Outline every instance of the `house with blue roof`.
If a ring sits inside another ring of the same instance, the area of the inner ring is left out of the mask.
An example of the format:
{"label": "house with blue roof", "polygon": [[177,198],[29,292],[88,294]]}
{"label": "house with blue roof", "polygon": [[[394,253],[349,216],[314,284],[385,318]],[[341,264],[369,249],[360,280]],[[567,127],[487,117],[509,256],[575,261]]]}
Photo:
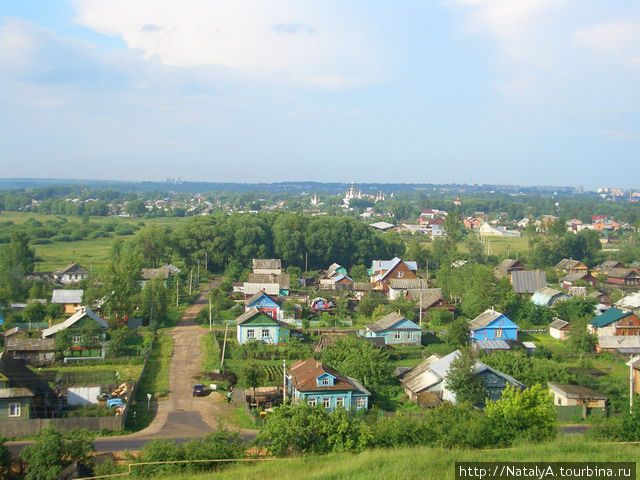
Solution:
{"label": "house with blue roof", "polygon": [[472,342],[480,340],[510,340],[517,341],[518,331],[519,327],[507,317],[503,314],[494,310],[488,309],[470,322],[470,335]]}
{"label": "house with blue roof", "polygon": [[282,312],[281,305],[270,296],[263,291],[257,292],[245,301],[245,313],[255,307],[259,311],[268,315],[277,320],[282,320]]}
{"label": "house with blue roof", "polygon": [[286,389],[287,395],[294,403],[303,402],[312,406],[321,406],[330,411],[340,408],[351,410],[368,409],[370,392],[359,382],[355,379],[344,375],[331,367],[313,358],[306,359],[308,360],[295,362],[286,373]]}
{"label": "house with blue roof", "polygon": [[288,324],[272,317],[254,307],[236,318],[237,340],[239,344],[245,344],[252,341],[257,341],[262,343],[273,344],[285,343],[289,340],[292,327]]}
{"label": "house with blue roof", "polygon": [[401,344],[421,345],[421,334],[422,330],[419,326],[402,315],[396,312],[392,312],[376,322],[365,326],[365,337],[383,337],[386,345]]}

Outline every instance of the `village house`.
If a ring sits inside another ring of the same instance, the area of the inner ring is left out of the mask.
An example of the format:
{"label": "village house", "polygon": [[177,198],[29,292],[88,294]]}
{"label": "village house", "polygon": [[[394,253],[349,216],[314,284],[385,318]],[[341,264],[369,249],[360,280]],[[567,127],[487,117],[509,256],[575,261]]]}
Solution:
{"label": "village house", "polygon": [[625,354],[640,354],[640,335],[627,336],[617,335],[610,335],[608,336],[602,336],[598,338],[598,343],[596,346],[596,353],[606,352]]}
{"label": "village house", "polygon": [[286,374],[286,386],[287,394],[294,403],[302,402],[312,406],[321,406],[327,410],[332,411],[338,408],[343,408],[347,410],[359,410],[368,408],[370,393],[362,384],[355,379],[341,374],[336,370],[312,357],[304,361],[298,361],[289,368]]}
{"label": "village house", "polygon": [[393,279],[416,279],[417,263],[414,261],[408,261],[406,262],[396,256],[393,260],[374,260],[369,271],[370,279],[374,290],[388,292],[390,281]]}
{"label": "village house", "polygon": [[247,282],[244,282],[243,288],[245,296],[250,296],[260,291],[264,291],[270,295],[287,295],[290,288],[290,274],[256,273],[250,273],[248,276]]}
{"label": "village house", "polygon": [[350,277],[345,274],[339,274],[326,278],[320,279],[320,289],[326,290],[343,291],[349,291],[353,289],[354,282]]}
{"label": "village house", "polygon": [[56,396],[54,391],[50,388],[45,380],[27,367],[20,361],[12,358],[5,352],[0,352],[0,420],[22,420],[39,417],[49,417],[57,406]]}
{"label": "village house", "polygon": [[633,312],[637,315],[640,315],[640,292],[631,294],[624,297],[617,302],[616,302],[615,306],[621,309],[628,310]]}
{"label": "village house", "polygon": [[[452,362],[460,355],[461,351],[457,350],[443,357],[436,354],[432,355],[416,366],[400,374],[399,380],[410,400],[428,406],[437,406],[440,402],[445,401],[456,403],[456,394],[447,387],[447,378],[450,371]],[[475,374],[482,378],[486,386],[487,398],[494,400],[498,400],[508,384],[516,388],[523,389],[525,385],[510,376],[496,370],[479,361],[475,361]]]}
{"label": "village house", "polygon": [[29,365],[41,365],[53,363],[55,360],[55,341],[51,338],[32,338],[22,335],[12,335],[5,338],[4,349],[7,355],[16,360],[20,360]]}
{"label": "village house", "polygon": [[510,340],[517,341],[519,327],[503,314],[494,310],[490,309],[479,315],[469,323],[471,341],[474,342],[480,340]]}
{"label": "village house", "polygon": [[553,396],[553,400],[558,416],[562,420],[567,420],[579,416],[585,421],[588,416],[595,417],[602,417],[607,416],[607,405],[608,397],[596,391],[589,388],[577,385],[569,385],[552,382],[548,382],[549,392]]}
{"label": "village house", "polygon": [[517,271],[524,270],[524,266],[519,260],[511,259],[504,259],[494,270],[496,277],[500,278],[505,277],[509,277],[513,271]]}
{"label": "village house", "polygon": [[89,278],[90,272],[79,264],[74,262],[70,264],[63,268],[53,272],[53,276],[60,284],[67,285],[77,283],[81,281]]}
{"label": "village house", "polygon": [[272,317],[254,307],[252,307],[236,318],[236,326],[237,340],[239,344],[244,344],[253,341],[270,344],[286,343],[290,337],[292,327],[288,324]]}
{"label": "village house", "polygon": [[392,278],[389,283],[388,297],[392,301],[398,298],[405,298],[410,290],[425,290],[429,288],[427,280],[415,278],[410,279],[402,278]]}
{"label": "village house", "polygon": [[282,271],[281,259],[252,259],[252,272],[255,274],[280,275]]}
{"label": "village house", "polygon": [[513,230],[508,230],[504,228],[500,227],[496,227],[489,224],[485,222],[478,228],[479,236],[489,236],[512,237],[521,237],[521,232]]}
{"label": "village house", "polygon": [[559,301],[566,300],[570,298],[570,296],[563,292],[559,290],[553,289],[548,287],[544,287],[534,293],[531,299],[532,303],[538,306],[545,307],[551,307],[555,303]]}
{"label": "village house", "polygon": [[82,305],[84,290],[79,289],[73,290],[54,289],[52,293],[51,304],[58,304],[62,305],[64,315],[71,315],[75,313],[78,308]]}
{"label": "village house", "polygon": [[564,289],[568,289],[569,287],[576,286],[579,282],[583,282],[593,287],[595,287],[597,279],[591,275],[586,269],[581,271],[574,271],[567,273],[564,277],[559,278],[559,282],[560,286]]}
{"label": "village house", "polygon": [[[104,359],[105,355],[106,330],[109,328],[107,322],[94,312],[88,307],[84,306],[77,309],[76,313],[64,321],[48,328],[42,331],[42,339],[56,338],[64,331],[68,331],[71,339],[71,345],[68,350],[63,352],[65,362],[72,360]],[[87,339],[83,338],[87,330],[99,331],[94,338],[90,341],[91,345],[86,344]],[[84,342],[86,345],[79,345]]]}
{"label": "village house", "polygon": [[640,318],[630,311],[624,311],[613,307],[591,320],[587,327],[590,333],[594,333],[600,337],[607,336],[631,336],[640,335]]}
{"label": "village house", "polygon": [[588,294],[587,297],[596,299],[599,305],[606,306],[611,306],[611,300],[609,296],[605,293],[597,290]]}
{"label": "village house", "polygon": [[255,307],[259,311],[268,315],[272,318],[278,320],[282,320],[283,314],[281,306],[272,296],[267,295],[263,290],[259,292],[257,292],[245,301],[245,313]]}
{"label": "village house", "polygon": [[365,337],[384,337],[386,345],[395,344],[404,344],[421,345],[421,328],[413,322],[409,320],[405,317],[398,313],[392,312],[376,322],[365,326]]}
{"label": "village house", "polygon": [[631,358],[627,363],[626,361],[626,366],[629,366],[631,369],[631,373],[632,389],[635,394],[640,395],[640,357],[636,355]]}
{"label": "village house", "polygon": [[173,265],[168,264],[158,268],[145,268],[141,269],[141,277],[142,279],[140,283],[142,287],[150,280],[153,279],[158,278],[162,279],[165,285],[166,286],[171,278],[180,273],[181,270]]}
{"label": "village house", "polygon": [[624,264],[622,262],[613,260],[606,260],[592,269],[593,275],[607,275],[610,271],[614,269],[625,268]]}
{"label": "village house", "polygon": [[576,260],[570,259],[563,259],[555,265],[554,269],[563,271],[566,274],[571,272],[584,271],[588,271],[588,268],[581,262]]}
{"label": "village house", "polygon": [[640,286],[640,273],[635,269],[619,268],[615,268],[607,271],[607,283],[617,286],[625,288],[632,288]]}
{"label": "village house", "polygon": [[438,309],[445,309],[453,316],[455,308],[447,302],[443,294],[442,289],[438,288],[430,288],[426,289],[410,289],[407,293],[407,298],[416,303],[416,310],[419,314],[420,310],[424,314],[431,310]]}
{"label": "village house", "polygon": [[567,321],[557,318],[549,324],[549,333],[551,337],[561,340],[567,340],[570,329],[570,325]]}
{"label": "village house", "polygon": [[547,286],[546,275],[544,271],[540,270],[515,270],[510,273],[511,284],[514,291],[519,294],[532,294]]}
{"label": "village house", "polygon": [[477,229],[481,227],[485,222],[484,218],[478,217],[468,217],[463,219],[463,223],[466,229]]}

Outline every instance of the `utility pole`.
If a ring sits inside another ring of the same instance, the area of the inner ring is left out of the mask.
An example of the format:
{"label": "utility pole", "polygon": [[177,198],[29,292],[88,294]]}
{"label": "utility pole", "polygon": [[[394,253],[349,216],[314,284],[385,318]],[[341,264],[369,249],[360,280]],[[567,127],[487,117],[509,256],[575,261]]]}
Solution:
{"label": "utility pole", "polygon": [[306,251],[305,256],[305,274],[307,273],[308,259],[308,254]]}
{"label": "utility pole", "polygon": [[223,345],[221,357],[221,361],[220,370],[224,369],[223,368],[224,359],[226,347],[227,338],[228,326],[228,321],[224,319],[225,323],[225,331]]}
{"label": "utility pole", "polygon": [[420,288],[420,295],[419,318],[419,326],[422,327],[422,322],[423,308],[422,304],[423,298],[423,290],[424,289]]}
{"label": "utility pole", "polygon": [[179,277],[176,277],[176,307],[180,306],[179,305]]}
{"label": "utility pole", "polygon": [[631,413],[633,409],[634,385],[634,379],[633,364],[636,360],[636,358],[632,355],[630,355],[630,359],[628,363],[629,367],[629,392],[630,396],[629,401],[629,407]]}
{"label": "utility pole", "polygon": [[205,271],[208,271],[208,253],[209,252],[205,251]]}
{"label": "utility pole", "polygon": [[211,333],[212,329],[212,307],[211,296],[209,293],[209,330]]}
{"label": "utility pole", "polygon": [[193,268],[191,268],[190,272],[189,289],[189,295],[192,295],[192,290],[193,272]]}
{"label": "utility pole", "polygon": [[287,398],[286,383],[286,359],[283,359],[283,403],[285,403]]}

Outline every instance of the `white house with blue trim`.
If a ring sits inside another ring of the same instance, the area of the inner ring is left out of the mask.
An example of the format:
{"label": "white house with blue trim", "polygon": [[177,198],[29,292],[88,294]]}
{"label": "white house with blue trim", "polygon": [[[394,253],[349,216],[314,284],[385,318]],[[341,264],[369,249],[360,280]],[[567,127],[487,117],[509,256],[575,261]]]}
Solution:
{"label": "white house with blue trim", "polygon": [[339,372],[314,358],[310,358],[304,361],[298,361],[291,366],[286,375],[287,396],[295,403],[303,402],[313,406],[321,406],[330,411],[340,408],[351,410],[368,409],[370,392],[360,383],[356,379],[342,375]]}
{"label": "white house with blue trim", "polygon": [[270,344],[274,344],[285,343],[289,340],[292,327],[284,322],[273,318],[269,315],[255,308],[251,308],[236,319],[237,340],[239,344],[243,344],[254,341]]}
{"label": "white house with blue trim", "polygon": [[376,322],[365,326],[365,337],[383,337],[385,340],[385,344],[406,344],[421,345],[421,334],[422,330],[419,326],[402,315],[396,312],[392,312]]}
{"label": "white house with blue trim", "polygon": [[503,314],[494,310],[490,309],[484,312],[471,321],[469,325],[470,329],[470,336],[472,342],[480,340],[510,340],[517,341],[518,331],[519,327],[507,317]]}

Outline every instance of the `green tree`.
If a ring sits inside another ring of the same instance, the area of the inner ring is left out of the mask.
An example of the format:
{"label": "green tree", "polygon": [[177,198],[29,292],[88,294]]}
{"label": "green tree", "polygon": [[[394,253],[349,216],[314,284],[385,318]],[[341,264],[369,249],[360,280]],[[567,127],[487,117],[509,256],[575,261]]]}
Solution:
{"label": "green tree", "polygon": [[349,272],[350,277],[356,282],[369,282],[369,277],[367,272],[367,268],[363,265],[354,265]]}
{"label": "green tree", "polygon": [[594,352],[598,341],[597,336],[588,331],[586,322],[582,320],[575,320],[570,323],[570,329],[568,337],[568,342],[574,352],[579,353],[590,353]]}
{"label": "green tree", "polygon": [[42,322],[46,314],[45,308],[43,304],[37,301],[31,302],[26,305],[22,312],[23,320],[25,322],[31,323]]}
{"label": "green tree", "polygon": [[551,397],[546,386],[536,385],[524,390],[519,390],[508,384],[500,399],[495,401],[488,401],[484,411],[491,425],[496,445],[510,445],[515,439],[522,439],[534,442],[539,442],[553,438],[557,432],[556,424],[557,416]]}
{"label": "green tree", "polygon": [[469,345],[470,341],[470,333],[468,320],[464,318],[459,318],[449,324],[446,334],[444,336],[444,340],[449,346],[457,348]]}
{"label": "green tree", "polygon": [[37,435],[35,443],[24,448],[20,455],[26,464],[25,480],[52,480],[68,465],[76,461],[89,466],[92,462],[91,454],[95,451],[91,438],[87,432],[74,431],[64,435],[51,426],[47,426]]}
{"label": "green tree", "polygon": [[11,239],[8,243],[0,245],[0,294],[14,300],[23,298],[26,292],[24,276],[33,273],[35,258],[35,253],[33,249],[29,247],[29,243],[26,234],[18,232],[11,235]]}
{"label": "green tree", "polygon": [[11,467],[12,455],[9,449],[7,448],[6,443],[9,439],[5,437],[0,435],[0,474],[1,478],[9,478],[9,474]]}
{"label": "green tree", "polygon": [[107,355],[109,358],[113,358],[122,356],[126,353],[127,349],[126,341],[129,336],[129,332],[127,326],[122,327],[109,330],[109,339],[107,343]]}
{"label": "green tree", "polygon": [[255,390],[261,383],[264,379],[264,370],[255,360],[250,362],[246,363],[242,370],[241,374],[240,383],[245,387],[252,388],[253,399],[255,396]]}
{"label": "green tree", "polygon": [[467,402],[478,407],[484,405],[487,395],[486,386],[482,377],[477,374],[476,369],[476,364],[477,360],[471,347],[465,347],[459,350],[459,355],[451,362],[450,369],[447,374],[447,387],[456,394],[456,402]]}
{"label": "green tree", "polygon": [[141,310],[142,318],[146,320],[154,327],[162,323],[166,318],[170,301],[170,297],[169,290],[165,287],[163,278],[155,278],[146,282],[141,294],[142,300]]}

